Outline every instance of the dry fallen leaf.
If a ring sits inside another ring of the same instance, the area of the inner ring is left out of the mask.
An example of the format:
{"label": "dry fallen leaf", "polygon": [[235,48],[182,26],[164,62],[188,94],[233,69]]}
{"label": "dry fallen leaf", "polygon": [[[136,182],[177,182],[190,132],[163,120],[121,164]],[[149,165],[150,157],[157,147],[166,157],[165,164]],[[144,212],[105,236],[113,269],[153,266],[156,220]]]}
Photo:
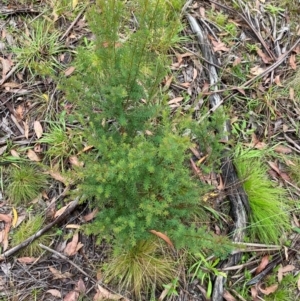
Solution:
{"label": "dry fallen leaf", "polygon": [[56,289],[50,289],[45,292],[48,293],[55,297],[60,298],[62,297],[61,292]]}
{"label": "dry fallen leaf", "polygon": [[63,184],[67,185],[67,179],[62,176],[60,172],[51,170],[48,172],[51,177],[56,180],[63,183]]}
{"label": "dry fallen leaf", "polygon": [[77,283],[75,289],[77,291],[83,294],[84,293],[86,292],[86,287],[84,281],[80,278]]}
{"label": "dry fallen leaf", "polygon": [[297,69],[296,60],[296,55],[294,54],[292,54],[289,59],[289,63],[292,69],[295,70]]}
{"label": "dry fallen leaf", "polygon": [[1,62],[2,66],[2,79],[5,78],[6,74],[8,73],[11,68],[13,64],[12,60],[11,59],[7,59],[0,57]]}
{"label": "dry fallen leaf", "polygon": [[107,290],[98,284],[97,287],[97,292],[93,298],[93,301],[107,300],[119,300],[128,301],[128,299],[120,295],[111,293]]}
{"label": "dry fallen leaf", "polygon": [[283,267],[281,266],[278,270],[278,279],[279,283],[282,281],[283,277],[284,274],[292,271],[296,268],[295,267],[294,265],[287,265]]}
{"label": "dry fallen leaf", "polygon": [[29,149],[27,153],[28,158],[32,161],[38,162],[42,160],[41,159],[33,150]]}
{"label": "dry fallen leaf", "polygon": [[66,77],[70,76],[75,70],[75,67],[74,66],[70,66],[70,67],[66,69],[64,73]]}
{"label": "dry fallen leaf", "polygon": [[43,129],[41,123],[39,121],[35,121],[34,124],[34,130],[38,139],[42,136],[43,132]]}
{"label": "dry fallen leaf", "polygon": [[261,286],[259,286],[259,289],[263,294],[268,295],[276,291],[278,287],[278,284],[273,284],[275,285],[272,285],[268,287],[264,288],[266,289],[261,288]]}
{"label": "dry fallen leaf", "polygon": [[13,157],[20,158],[20,157],[17,151],[13,149],[12,148],[10,152]]}
{"label": "dry fallen leaf", "polygon": [[6,223],[11,223],[12,221],[12,217],[9,215],[4,214],[0,213],[0,221],[4,221]]}
{"label": "dry fallen leaf", "polygon": [[30,264],[36,261],[37,259],[38,258],[30,257],[20,257],[22,258],[18,258],[17,261],[21,263],[28,264]]}
{"label": "dry fallen leaf", "polygon": [[74,155],[75,156],[70,156],[69,159],[70,164],[78,167],[83,167],[84,165],[84,163],[80,161],[79,161],[78,157]]}
{"label": "dry fallen leaf", "polygon": [[232,296],[226,289],[223,294],[223,298],[227,301],[236,301],[236,297],[235,299],[234,296]]}
{"label": "dry fallen leaf", "polygon": [[222,51],[227,52],[230,50],[230,49],[226,47],[226,46],[223,42],[215,41],[217,40],[212,40],[213,48],[214,52]]}
{"label": "dry fallen leaf", "polygon": [[292,153],[292,150],[288,147],[281,145],[277,145],[274,149],[274,151],[279,152],[277,153],[287,154]]}
{"label": "dry fallen leaf", "polygon": [[14,116],[16,117],[17,121],[19,121],[23,120],[24,116],[25,109],[23,105],[18,105],[16,109],[15,110]]}
{"label": "dry fallen leaf", "polygon": [[256,51],[258,55],[262,60],[265,64],[266,64],[270,63],[271,59],[271,58],[264,53],[261,49],[257,48]]}
{"label": "dry fallen leaf", "polygon": [[63,301],[77,301],[79,297],[79,292],[73,291],[69,292],[64,298]]}
{"label": "dry fallen leaf", "polygon": [[72,277],[73,275],[71,273],[67,272],[63,273],[56,269],[50,266],[48,267],[52,274],[53,274],[53,278],[56,279],[67,279]]}
{"label": "dry fallen leaf", "polygon": [[84,216],[83,217],[84,221],[87,222],[93,219],[94,219],[94,218],[98,212],[98,209],[94,209],[93,211],[88,214]]}
{"label": "dry fallen leaf", "polygon": [[79,238],[79,237],[78,233],[75,233],[71,241],[72,242],[69,242],[64,250],[64,254],[68,256],[72,256],[76,254],[78,251],[83,245],[82,243],[78,242]]}
{"label": "dry fallen leaf", "polygon": [[166,243],[174,249],[174,245],[173,244],[168,236],[158,231],[152,230],[149,231],[149,232],[164,240]]}
{"label": "dry fallen leaf", "polygon": [[259,274],[262,270],[264,270],[267,265],[268,265],[269,261],[269,257],[270,256],[266,255],[262,258],[261,262],[255,271],[255,275]]}
{"label": "dry fallen leaf", "polygon": [[18,214],[15,208],[14,207],[12,208],[13,214],[12,227],[15,228],[18,220]]}
{"label": "dry fallen leaf", "polygon": [[177,104],[183,100],[183,97],[177,97],[169,101],[168,102],[169,106],[171,104]]}
{"label": "dry fallen leaf", "polygon": [[29,137],[29,126],[27,121],[24,122],[23,120],[24,132],[25,138],[28,139]]}

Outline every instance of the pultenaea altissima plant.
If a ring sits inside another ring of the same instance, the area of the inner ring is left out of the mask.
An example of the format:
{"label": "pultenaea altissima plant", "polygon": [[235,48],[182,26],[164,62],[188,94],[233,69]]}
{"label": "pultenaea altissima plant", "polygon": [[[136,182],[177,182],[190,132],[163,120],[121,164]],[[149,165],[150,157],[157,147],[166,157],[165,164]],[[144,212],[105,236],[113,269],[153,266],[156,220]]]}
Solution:
{"label": "pultenaea altissima plant", "polygon": [[[175,41],[180,27],[180,6],[184,1],[141,0],[132,2],[109,0],[99,0],[95,6],[91,8],[88,14],[89,24],[95,36],[95,50],[79,49],[77,60],[77,73],[65,82],[63,87],[68,99],[76,104],[81,114],[81,120],[87,128],[86,135],[89,144],[94,146],[94,152],[86,155],[82,182],[80,188],[86,199],[99,208],[99,212],[94,222],[87,227],[87,232],[98,235],[99,239],[112,240],[120,246],[132,247],[151,236],[149,229],[164,232],[175,242],[177,247],[190,246],[200,247],[201,242],[208,248],[216,249],[214,237],[206,229],[191,225],[189,219],[201,202],[201,196],[206,189],[200,182],[192,178],[187,164],[189,148],[194,140],[201,137],[205,146],[216,140],[213,135],[217,123],[199,125],[191,118],[192,112],[183,113],[179,111],[171,118],[171,113],[165,102],[166,97],[160,93],[159,86],[168,70],[166,35],[170,41]],[[153,49],[153,42],[163,40],[165,45],[160,45],[157,49]]]}

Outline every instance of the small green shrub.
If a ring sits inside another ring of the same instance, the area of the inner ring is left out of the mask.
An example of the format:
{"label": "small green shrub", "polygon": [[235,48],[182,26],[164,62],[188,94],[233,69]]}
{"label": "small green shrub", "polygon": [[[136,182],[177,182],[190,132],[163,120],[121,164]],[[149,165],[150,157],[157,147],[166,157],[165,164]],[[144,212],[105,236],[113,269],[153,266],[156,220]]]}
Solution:
{"label": "small green shrub", "polygon": [[[16,246],[21,243],[28,238],[33,235],[43,227],[44,220],[42,216],[37,215],[35,216],[29,216],[28,220],[22,223],[16,230],[13,234],[11,240],[12,246]],[[48,245],[51,241],[51,235],[45,234],[33,241],[26,247],[18,253],[22,256],[37,256],[41,255],[42,249],[39,245],[40,244]]]}
{"label": "small green shrub", "polygon": [[[155,230],[167,234],[178,247],[193,247],[198,250],[202,242],[205,247],[226,253],[225,249],[220,250],[216,246],[216,240],[206,228],[191,224],[191,218],[201,203],[201,196],[208,188],[198,180],[193,178],[187,164],[189,159],[188,152],[194,141],[200,141],[201,147],[214,158],[215,149],[220,150],[216,129],[221,127],[220,118],[213,118],[211,123],[207,120],[199,124],[192,119],[193,112],[177,112],[172,114],[167,105],[166,96],[161,94],[159,85],[168,71],[167,50],[176,39],[179,29],[180,5],[183,1],[138,0],[134,2],[110,1],[98,0],[96,6],[91,8],[88,14],[89,24],[96,37],[94,50],[79,49],[76,63],[77,72],[63,83],[62,88],[66,93],[68,99],[76,104],[86,130],[85,135],[89,145],[94,145],[94,151],[85,156],[82,183],[79,187],[82,193],[99,211],[95,221],[86,228],[87,233],[97,234],[99,240],[106,239],[122,247],[132,248],[151,237],[149,230]],[[165,41],[164,45],[152,46],[161,41]],[[134,20],[129,14],[134,11]],[[136,28],[133,33],[132,26]]]}
{"label": "small green shrub", "polygon": [[285,230],[290,228],[289,222],[288,207],[284,201],[286,197],[285,190],[272,182],[267,176],[267,166],[264,164],[262,152],[255,150],[244,150],[238,154],[235,160],[239,176],[239,178],[243,180],[243,185],[250,202],[251,211],[250,218],[249,234],[251,240],[259,239],[261,242],[274,244],[280,242],[280,237]]}
{"label": "small green shrub", "polygon": [[37,166],[27,163],[23,163],[18,166],[12,166],[9,170],[7,181],[8,184],[7,189],[7,194],[10,199],[14,204],[27,203],[31,201],[38,196],[41,191],[47,187],[47,176],[40,171]]}

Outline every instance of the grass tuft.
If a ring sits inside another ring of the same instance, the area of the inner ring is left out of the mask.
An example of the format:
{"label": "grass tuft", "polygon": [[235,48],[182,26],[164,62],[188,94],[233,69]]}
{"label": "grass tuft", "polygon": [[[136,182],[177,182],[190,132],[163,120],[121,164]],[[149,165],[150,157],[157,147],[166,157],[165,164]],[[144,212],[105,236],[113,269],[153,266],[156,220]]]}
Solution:
{"label": "grass tuft", "polygon": [[47,181],[47,176],[40,171],[36,166],[29,164],[23,163],[19,166],[15,166],[10,169],[8,177],[7,195],[14,204],[19,204],[23,202],[27,203],[31,201],[38,196],[45,187],[46,189]]}
{"label": "grass tuft", "polygon": [[[37,216],[30,216],[28,220],[25,222],[23,222],[13,234],[12,237],[12,245],[15,246],[21,243],[28,238],[33,235],[42,228],[44,221],[43,217],[39,215],[35,215]],[[50,243],[51,239],[51,235],[47,234],[46,234],[33,241],[25,248],[21,250],[19,254],[22,256],[29,256],[31,257],[40,255],[42,251],[41,247],[39,245],[40,243],[46,245]]]}
{"label": "grass tuft", "polygon": [[29,34],[24,33],[21,40],[21,45],[12,49],[16,57],[16,61],[19,65],[19,70],[26,69],[28,70],[31,76],[35,76],[37,74],[41,75],[48,76],[53,74],[55,69],[60,68],[60,64],[57,59],[57,55],[63,52],[64,48],[62,43],[59,41],[60,33],[52,28],[54,26],[45,20],[38,20],[32,23],[32,29]]}
{"label": "grass tuft", "polygon": [[273,182],[267,177],[267,167],[264,163],[261,151],[251,150],[247,150],[239,153],[235,161],[239,176],[244,181],[243,185],[249,199],[251,210],[250,218],[249,235],[251,240],[257,239],[261,242],[266,243],[278,243],[281,236],[284,231],[290,228],[288,214],[288,208],[284,201],[286,196],[283,188],[275,186]]}
{"label": "grass tuft", "polygon": [[135,246],[128,250],[126,249],[120,253],[113,255],[111,261],[105,266],[105,277],[107,284],[112,282],[118,285],[119,289],[129,291],[134,294],[137,299],[140,300],[142,294],[149,292],[151,290],[159,288],[163,288],[163,285],[168,284],[175,276],[174,262],[169,258],[163,250],[162,246],[152,239],[138,242]]}

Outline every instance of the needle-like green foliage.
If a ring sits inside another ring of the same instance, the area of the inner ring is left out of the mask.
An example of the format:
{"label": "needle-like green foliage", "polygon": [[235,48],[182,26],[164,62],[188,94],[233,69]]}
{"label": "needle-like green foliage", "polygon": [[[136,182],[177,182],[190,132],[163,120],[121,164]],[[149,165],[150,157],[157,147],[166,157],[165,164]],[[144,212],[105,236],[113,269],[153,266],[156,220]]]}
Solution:
{"label": "needle-like green foliage", "polygon": [[99,240],[104,238],[120,246],[130,248],[151,237],[149,230],[155,230],[167,234],[177,247],[193,247],[197,249],[203,244],[207,248],[217,250],[214,238],[207,229],[191,224],[190,219],[201,203],[201,196],[207,189],[197,178],[192,178],[190,169],[187,164],[189,159],[188,152],[194,140],[204,138],[200,142],[205,151],[217,144],[218,137],[215,137],[216,121],[199,125],[191,118],[192,112],[178,112],[172,115],[164,96],[160,91],[160,84],[168,71],[168,64],[167,50],[178,37],[180,27],[180,6],[184,1],[141,0],[133,1],[100,0],[89,11],[88,20],[95,37],[95,49],[79,49],[77,60],[77,73],[64,83],[63,87],[68,99],[76,104],[86,129],[86,137],[89,144],[94,146],[94,152],[86,155],[82,183],[79,187],[87,200],[93,205],[99,208],[99,212],[93,223],[86,228],[87,232],[98,235]]}

